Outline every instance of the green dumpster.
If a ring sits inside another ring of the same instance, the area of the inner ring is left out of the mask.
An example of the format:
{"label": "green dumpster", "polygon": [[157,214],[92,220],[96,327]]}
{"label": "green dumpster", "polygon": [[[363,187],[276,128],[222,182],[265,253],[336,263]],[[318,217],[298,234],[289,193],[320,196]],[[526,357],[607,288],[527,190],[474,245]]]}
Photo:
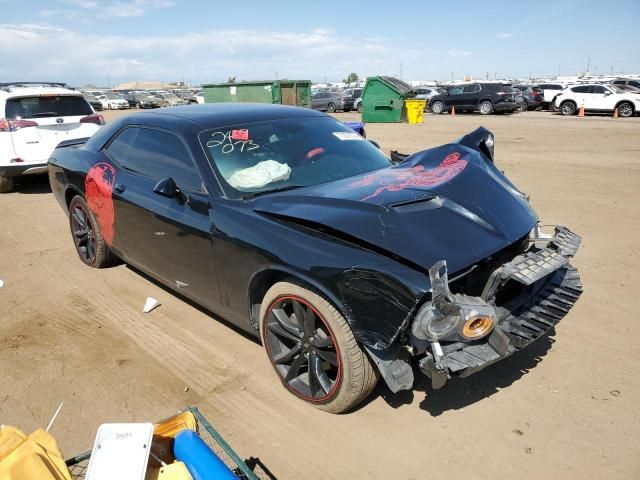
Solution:
{"label": "green dumpster", "polygon": [[311,107],[311,80],[266,80],[263,81],[233,82],[203,85],[205,103],[236,102],[269,103],[307,107]]}
{"label": "green dumpster", "polygon": [[385,123],[402,122],[406,120],[406,110],[404,100],[415,97],[415,92],[411,86],[403,81],[393,77],[384,76],[368,77],[363,93],[362,104],[363,105],[362,120],[368,123]]}

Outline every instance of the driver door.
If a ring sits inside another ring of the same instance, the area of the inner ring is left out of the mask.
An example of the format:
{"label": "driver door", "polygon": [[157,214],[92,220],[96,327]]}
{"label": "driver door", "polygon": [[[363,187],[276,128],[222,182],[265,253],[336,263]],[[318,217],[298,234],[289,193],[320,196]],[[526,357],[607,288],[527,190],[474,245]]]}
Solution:
{"label": "driver door", "polygon": [[[179,137],[169,131],[144,127],[127,127],[103,150],[117,167],[113,190],[115,213],[115,230],[126,256],[127,261],[169,286],[211,308],[219,304],[219,294],[212,250],[212,222],[210,216],[210,201],[191,153]],[[157,182],[167,178],[174,179],[180,193],[174,197],[154,192]]]}
{"label": "driver door", "polygon": [[456,86],[449,89],[448,94],[445,101],[448,107],[454,106],[458,109],[462,108],[463,94],[464,90],[464,86]]}

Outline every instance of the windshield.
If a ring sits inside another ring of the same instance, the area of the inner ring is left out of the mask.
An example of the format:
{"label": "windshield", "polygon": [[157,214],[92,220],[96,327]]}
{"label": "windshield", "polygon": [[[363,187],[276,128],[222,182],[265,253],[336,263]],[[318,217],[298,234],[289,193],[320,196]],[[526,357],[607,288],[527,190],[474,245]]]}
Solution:
{"label": "windshield", "polygon": [[38,96],[14,98],[7,99],[5,115],[6,119],[24,118],[70,116],[84,116],[94,114],[92,109],[83,96],[45,95]]}
{"label": "windshield", "polygon": [[120,99],[120,97],[118,95],[110,93],[108,93],[104,95],[106,98],[111,100],[116,99]]}
{"label": "windshield", "polygon": [[166,99],[173,99],[178,98],[175,94],[171,93],[166,93],[161,95],[163,96],[162,97]]}
{"label": "windshield", "polygon": [[200,142],[225,185],[225,190],[229,196],[234,198],[288,188],[316,185],[357,175],[389,166],[391,162],[381,151],[354,131],[331,117],[300,117],[235,125],[217,129],[205,130],[199,134]]}

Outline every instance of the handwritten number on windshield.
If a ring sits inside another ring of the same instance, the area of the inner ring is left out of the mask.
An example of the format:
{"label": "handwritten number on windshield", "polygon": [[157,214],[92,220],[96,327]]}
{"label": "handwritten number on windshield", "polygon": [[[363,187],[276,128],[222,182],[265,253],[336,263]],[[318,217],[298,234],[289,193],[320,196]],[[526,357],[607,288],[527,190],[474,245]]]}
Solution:
{"label": "handwritten number on windshield", "polygon": [[260,146],[251,140],[233,140],[231,137],[231,131],[227,131],[226,133],[222,132],[215,132],[211,135],[212,139],[206,143],[207,148],[213,148],[220,147],[223,154],[228,154],[234,151],[238,147],[241,153],[251,151],[259,148]]}

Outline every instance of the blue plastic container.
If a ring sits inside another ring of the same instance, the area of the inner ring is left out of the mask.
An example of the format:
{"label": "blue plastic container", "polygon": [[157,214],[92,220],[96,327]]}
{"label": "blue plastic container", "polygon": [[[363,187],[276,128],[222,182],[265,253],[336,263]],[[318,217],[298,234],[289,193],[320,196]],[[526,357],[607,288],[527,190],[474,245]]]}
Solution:
{"label": "blue plastic container", "polygon": [[358,133],[362,136],[366,138],[366,134],[364,129],[365,123],[361,122],[343,122],[344,124]]}
{"label": "blue plastic container", "polygon": [[183,462],[186,466],[194,480],[237,480],[237,477],[193,430],[184,430],[175,437],[173,450],[175,459]]}

